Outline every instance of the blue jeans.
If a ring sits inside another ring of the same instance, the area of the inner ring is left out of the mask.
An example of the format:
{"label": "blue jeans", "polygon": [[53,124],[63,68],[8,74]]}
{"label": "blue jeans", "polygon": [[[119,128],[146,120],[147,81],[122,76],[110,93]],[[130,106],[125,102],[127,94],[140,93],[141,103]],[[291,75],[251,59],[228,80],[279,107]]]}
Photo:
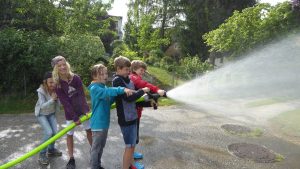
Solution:
{"label": "blue jeans", "polygon": [[136,143],[137,135],[137,125],[136,123],[128,126],[120,126],[124,141],[127,148],[135,147]]}
{"label": "blue jeans", "polygon": [[[44,136],[42,142],[43,143],[53,136],[57,133],[57,123],[55,115],[55,113],[51,113],[53,114],[45,115],[39,115],[37,118],[38,121],[42,127],[44,132]],[[47,149],[51,151],[52,149],[53,151],[55,147],[54,146],[55,142],[54,142],[51,144],[46,148],[40,151],[42,152],[39,153],[46,153]]]}

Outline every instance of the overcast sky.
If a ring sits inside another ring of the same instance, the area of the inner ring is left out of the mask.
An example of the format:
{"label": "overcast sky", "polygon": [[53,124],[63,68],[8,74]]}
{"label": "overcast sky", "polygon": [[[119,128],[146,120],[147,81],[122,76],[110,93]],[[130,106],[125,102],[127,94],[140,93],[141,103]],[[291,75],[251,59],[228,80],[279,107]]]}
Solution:
{"label": "overcast sky", "polygon": [[[126,4],[127,4],[129,0],[114,0],[114,2],[112,6],[112,9],[109,11],[107,12],[111,15],[120,16],[124,17],[123,18],[122,24],[124,25],[127,21],[127,13],[128,9]],[[277,4],[279,2],[283,2],[287,0],[260,0],[260,2],[265,2],[269,3],[273,5]]]}

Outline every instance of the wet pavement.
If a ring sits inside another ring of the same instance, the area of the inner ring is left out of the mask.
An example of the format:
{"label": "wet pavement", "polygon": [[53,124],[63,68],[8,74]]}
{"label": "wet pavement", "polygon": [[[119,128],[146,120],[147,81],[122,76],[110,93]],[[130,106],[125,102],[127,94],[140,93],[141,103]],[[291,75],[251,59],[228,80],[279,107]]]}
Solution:
{"label": "wet pavement", "polygon": [[[183,106],[172,106],[170,107],[159,107],[158,111],[148,108],[143,113],[140,131],[140,143],[137,147],[137,151],[144,153],[144,159],[140,161],[145,164],[145,169],[177,169],[181,168],[190,169],[292,169],[300,169],[300,145],[291,142],[274,134],[268,126],[254,126],[254,124],[210,114]],[[42,131],[33,114],[23,114],[19,115],[0,115],[0,165],[5,163],[22,155],[31,150],[38,145],[42,137]],[[111,121],[111,125],[107,142],[102,159],[104,168],[109,169],[117,169],[121,168],[122,156],[124,145],[116,117],[116,112],[112,110]],[[285,159],[281,162],[269,163],[257,163],[251,160],[239,158],[231,154],[228,150],[227,146],[236,143],[244,143],[255,144],[263,146],[278,154],[282,155]],[[37,161],[38,154],[17,165],[11,168],[24,169],[35,169],[42,168],[61,169],[65,168],[68,158],[66,150],[66,141],[65,136],[56,142],[57,148],[63,152],[63,156],[58,158],[51,158],[49,166],[40,166]],[[78,169],[85,169],[89,168],[89,155],[90,147],[85,137],[85,132],[79,127],[75,133],[75,153],[76,164]],[[235,124],[245,126],[252,128],[260,128],[263,132],[262,136],[258,137],[245,137],[228,133],[220,127],[225,124]],[[61,113],[57,118],[59,124],[59,128],[62,129],[64,122],[64,117]]]}

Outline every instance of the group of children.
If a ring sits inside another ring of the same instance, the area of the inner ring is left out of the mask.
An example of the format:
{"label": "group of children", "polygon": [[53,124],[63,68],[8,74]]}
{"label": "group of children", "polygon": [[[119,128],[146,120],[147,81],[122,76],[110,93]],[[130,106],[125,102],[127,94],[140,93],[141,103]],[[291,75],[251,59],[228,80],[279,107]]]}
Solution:
{"label": "group of children", "polygon": [[[144,165],[138,162],[134,162],[134,159],[144,158],[141,153],[134,152],[135,148],[139,141],[139,125],[143,106],[149,107],[152,102],[140,102],[136,103],[136,100],[148,92],[153,92],[163,96],[166,92],[143,80],[142,77],[147,68],[146,64],[141,61],[131,61],[127,57],[120,56],[114,59],[114,63],[116,74],[113,79],[111,88],[105,85],[108,77],[107,68],[101,64],[94,65],[91,69],[92,83],[87,87],[90,92],[92,112],[91,119],[84,122],[83,126],[86,131],[88,141],[91,146],[91,159],[90,161],[92,169],[103,169],[101,163],[101,159],[106,142],[110,123],[110,108],[112,103],[116,102],[118,121],[125,145],[122,168],[125,169],[143,169]],[[44,135],[43,142],[44,142],[57,133],[57,122],[55,117],[55,113],[59,113],[59,107],[61,103],[63,105],[67,125],[75,121],[76,125],[81,125],[79,118],[85,115],[90,111],[84,94],[83,85],[80,77],[72,72],[69,64],[63,56],[56,56],[51,63],[53,69],[52,73],[47,71],[44,78],[43,83],[37,91],[39,96],[35,109],[35,114],[44,131]],[[39,153],[39,162],[46,165],[49,164],[48,156],[61,156],[63,153],[56,149],[53,143]],[[66,167],[68,169],[74,169],[76,165],[73,153],[74,147],[73,135],[74,131],[67,132],[67,148],[70,159]]]}

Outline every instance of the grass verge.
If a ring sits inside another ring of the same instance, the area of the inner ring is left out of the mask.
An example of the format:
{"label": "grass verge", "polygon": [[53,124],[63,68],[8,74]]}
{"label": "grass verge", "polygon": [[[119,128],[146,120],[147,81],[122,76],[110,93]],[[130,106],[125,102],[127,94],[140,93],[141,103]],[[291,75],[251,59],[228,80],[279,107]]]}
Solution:
{"label": "grass verge", "polygon": [[0,114],[14,114],[29,113],[33,113],[36,100],[36,96],[28,96],[24,98],[17,97],[13,96],[1,96],[2,98],[0,102]]}

